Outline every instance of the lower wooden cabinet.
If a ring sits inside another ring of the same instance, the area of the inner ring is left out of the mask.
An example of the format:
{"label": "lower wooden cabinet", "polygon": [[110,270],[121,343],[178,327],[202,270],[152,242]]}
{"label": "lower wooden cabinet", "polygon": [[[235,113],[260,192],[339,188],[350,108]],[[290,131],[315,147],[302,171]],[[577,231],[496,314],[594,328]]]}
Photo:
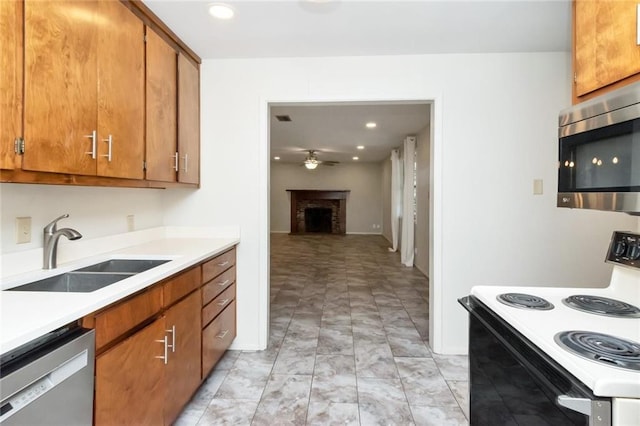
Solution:
{"label": "lower wooden cabinet", "polygon": [[162,425],[164,420],[163,406],[164,401],[165,377],[164,373],[165,367],[163,358],[164,352],[164,344],[162,338],[165,334],[164,319],[159,319],[96,358],[95,397],[95,425]]}
{"label": "lower wooden cabinet", "polygon": [[234,299],[220,315],[202,330],[202,379],[206,378],[212,369],[222,356],[233,340],[236,335],[236,304]]}
{"label": "lower wooden cabinet", "polygon": [[168,353],[168,360],[164,373],[165,377],[164,424],[169,425],[173,423],[200,384],[201,380],[200,350],[201,346],[200,319],[198,312],[201,306],[201,293],[197,291],[169,309],[165,315],[165,327],[172,347]]}
{"label": "lower wooden cabinet", "polygon": [[[82,326],[96,329],[97,341],[96,347],[95,408],[95,425],[171,425],[236,336],[235,269],[230,270],[233,274],[223,271],[207,284],[215,287],[207,292],[202,284],[202,266],[204,262],[173,277],[84,318]],[[216,263],[224,263],[229,256],[228,252],[213,259]],[[219,282],[223,277],[225,285],[220,287]]]}

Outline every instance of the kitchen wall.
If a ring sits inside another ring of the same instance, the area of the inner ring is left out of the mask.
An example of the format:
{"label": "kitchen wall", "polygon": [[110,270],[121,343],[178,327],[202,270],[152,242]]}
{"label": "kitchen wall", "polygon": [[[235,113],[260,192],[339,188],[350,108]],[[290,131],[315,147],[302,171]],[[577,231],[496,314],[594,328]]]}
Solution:
{"label": "kitchen wall", "polygon": [[[611,269],[601,261],[612,229],[636,226],[637,220],[623,214],[557,209],[555,203],[557,112],[570,104],[570,61],[568,53],[500,54],[206,60],[202,66],[202,190],[190,194],[168,191],[164,194],[165,223],[240,225],[241,241],[238,253],[238,338],[234,347],[262,347],[266,344],[268,316],[269,203],[268,108],[269,102],[434,100],[431,196],[434,202],[431,285],[431,344],[437,352],[465,352],[467,316],[455,299],[468,293],[473,284],[553,285],[595,285],[605,283]],[[532,196],[532,180],[543,179],[545,195]]]}
{"label": "kitchen wall", "polygon": [[[70,217],[61,221],[59,227],[70,227],[79,231],[87,239],[127,232],[127,215],[134,215],[135,229],[140,230],[163,225],[162,190],[86,187],[47,185],[15,184],[2,183],[0,187],[0,224],[1,252],[6,253],[41,248],[43,244],[42,228],[52,220],[68,212]],[[16,244],[15,235],[15,217],[32,217],[32,234],[30,243]],[[74,244],[62,237],[59,245]]]}
{"label": "kitchen wall", "polygon": [[[33,216],[33,238],[47,221],[67,211],[72,217],[65,223],[91,237],[126,231],[126,214],[135,214],[138,228],[166,225],[238,226],[241,231],[237,265],[238,336],[234,348],[259,349],[267,345],[269,286],[269,193],[268,102],[426,100],[435,99],[431,155],[433,162],[430,184],[433,203],[431,294],[431,346],[439,353],[463,353],[466,349],[466,314],[455,300],[477,284],[544,285],[600,285],[607,281],[611,268],[602,261],[612,230],[638,228],[638,219],[623,214],[555,208],[557,112],[570,104],[570,61],[568,53],[435,55],[371,57],[205,60],[202,66],[201,94],[202,186],[200,190],[164,190],[89,188],[2,184],[2,253],[29,247],[12,244],[14,216]],[[540,177],[544,182],[544,195],[532,195],[532,180]]]}
{"label": "kitchen wall", "polygon": [[271,207],[271,232],[290,232],[290,194],[285,190],[290,189],[297,189],[350,190],[347,200],[347,213],[346,217],[347,233],[374,234],[381,234],[382,212],[382,199],[380,189],[382,182],[381,170],[378,163],[362,163],[356,164],[342,163],[332,167],[320,166],[313,170],[308,170],[298,164],[284,164],[271,162],[271,195],[270,199]]}
{"label": "kitchen wall", "polygon": [[429,203],[430,181],[430,135],[431,127],[428,125],[417,134],[416,153],[417,172],[416,181],[416,207],[417,209],[414,240],[416,249],[414,260],[414,266],[427,276],[429,275]]}

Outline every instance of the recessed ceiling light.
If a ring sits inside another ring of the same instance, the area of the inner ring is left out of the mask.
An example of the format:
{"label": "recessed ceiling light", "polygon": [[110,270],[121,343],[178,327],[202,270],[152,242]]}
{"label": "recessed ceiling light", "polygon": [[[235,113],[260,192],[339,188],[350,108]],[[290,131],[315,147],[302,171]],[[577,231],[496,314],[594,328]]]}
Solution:
{"label": "recessed ceiling light", "polygon": [[370,128],[374,128],[378,125],[374,122],[368,122],[367,124],[366,122],[366,127],[372,129]]}
{"label": "recessed ceiling light", "polygon": [[359,145],[358,147],[357,145],[357,149],[360,150],[364,150],[365,147],[363,145]]}
{"label": "recessed ceiling light", "polygon": [[280,157],[279,156],[275,156],[274,159],[275,160],[280,160]]}
{"label": "recessed ceiling light", "polygon": [[354,155],[353,160],[359,160],[359,157],[355,156]]}
{"label": "recessed ceiling light", "polygon": [[209,6],[209,12],[212,16],[216,18],[225,20],[230,19],[234,16],[234,10],[229,6],[225,4],[221,3],[214,3]]}

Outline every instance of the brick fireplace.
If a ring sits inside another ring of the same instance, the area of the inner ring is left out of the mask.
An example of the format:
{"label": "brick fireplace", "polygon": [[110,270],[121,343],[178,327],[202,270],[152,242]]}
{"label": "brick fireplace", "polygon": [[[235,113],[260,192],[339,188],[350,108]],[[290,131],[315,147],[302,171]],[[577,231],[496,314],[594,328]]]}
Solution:
{"label": "brick fireplace", "polygon": [[291,225],[290,234],[309,233],[321,233],[342,234],[346,234],[346,201],[349,190],[296,190],[288,189],[291,201]]}

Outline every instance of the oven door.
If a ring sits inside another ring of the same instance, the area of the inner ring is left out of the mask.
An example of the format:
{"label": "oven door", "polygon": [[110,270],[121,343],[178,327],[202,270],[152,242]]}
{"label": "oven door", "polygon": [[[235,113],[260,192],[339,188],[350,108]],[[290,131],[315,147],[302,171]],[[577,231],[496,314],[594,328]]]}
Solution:
{"label": "oven door", "polygon": [[595,397],[589,389],[474,297],[470,296],[458,300],[470,312],[469,333],[470,389],[470,422],[471,426],[496,425],[544,425],[555,426],[572,425],[611,426],[611,399]]}

